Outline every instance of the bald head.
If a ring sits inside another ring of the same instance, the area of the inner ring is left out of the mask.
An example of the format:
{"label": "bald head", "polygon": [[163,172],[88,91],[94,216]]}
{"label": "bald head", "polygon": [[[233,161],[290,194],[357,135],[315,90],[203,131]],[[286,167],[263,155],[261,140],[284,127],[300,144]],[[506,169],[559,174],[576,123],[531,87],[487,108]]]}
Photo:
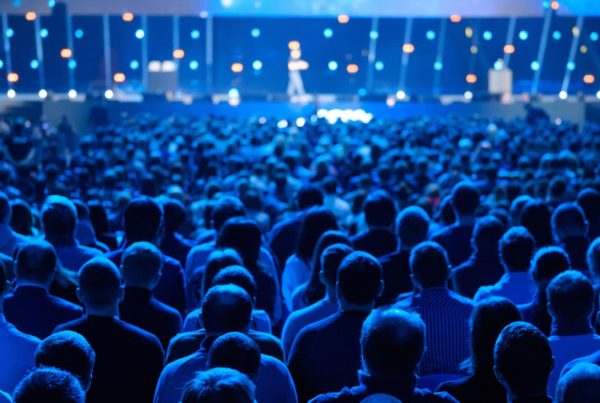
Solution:
{"label": "bald head", "polygon": [[100,310],[109,309],[115,307],[122,298],[123,292],[121,284],[121,277],[117,268],[110,260],[101,257],[97,257],[84,264],[79,271],[78,280],[79,280],[78,297],[85,306],[87,310]]}
{"label": "bald head", "polygon": [[41,240],[34,240],[23,245],[18,251],[15,264],[15,273],[18,282],[31,282],[49,286],[53,279],[56,268],[57,258],[53,246],[48,242]]}
{"label": "bald head", "polygon": [[202,304],[202,321],[207,333],[220,334],[235,331],[243,332],[247,331],[250,323],[252,310],[252,300],[245,290],[238,286],[230,284],[225,285],[218,285],[211,288],[207,293]]}

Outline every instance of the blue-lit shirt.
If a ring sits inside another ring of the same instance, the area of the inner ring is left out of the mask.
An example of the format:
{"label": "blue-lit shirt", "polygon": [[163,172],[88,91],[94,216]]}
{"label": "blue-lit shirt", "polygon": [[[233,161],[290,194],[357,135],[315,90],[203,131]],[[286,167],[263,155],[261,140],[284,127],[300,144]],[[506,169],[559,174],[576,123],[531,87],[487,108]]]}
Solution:
{"label": "blue-lit shirt", "polygon": [[5,316],[0,313],[0,389],[11,393],[17,385],[29,370],[34,367],[34,354],[37,347],[41,341],[37,338],[23,333],[19,331],[12,325],[6,321]]}
{"label": "blue-lit shirt", "polygon": [[480,287],[473,300],[477,302],[490,297],[503,297],[508,299],[516,305],[520,305],[528,303],[532,301],[536,290],[536,286],[534,280],[529,272],[509,272],[504,274],[498,282],[493,285]]}
{"label": "blue-lit shirt", "polygon": [[473,301],[443,287],[425,289],[421,292],[397,303],[394,307],[419,313],[427,328],[426,337],[426,350],[420,365],[419,375],[440,374],[452,374],[459,373],[459,364],[470,356],[469,338],[470,334],[469,322],[473,308]]}

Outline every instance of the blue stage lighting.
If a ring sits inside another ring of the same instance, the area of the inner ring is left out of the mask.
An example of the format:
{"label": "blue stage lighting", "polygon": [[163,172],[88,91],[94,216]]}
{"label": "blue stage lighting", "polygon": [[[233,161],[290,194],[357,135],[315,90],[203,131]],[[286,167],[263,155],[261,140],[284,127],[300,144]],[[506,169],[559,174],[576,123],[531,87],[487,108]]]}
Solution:
{"label": "blue stage lighting", "polygon": [[44,28],[43,27],[40,31],[40,37],[43,38],[47,38],[48,36],[48,30]]}
{"label": "blue stage lighting", "polygon": [[200,34],[199,30],[192,30],[190,34],[191,38],[195,40],[200,38]]}
{"label": "blue stage lighting", "polygon": [[77,67],[77,63],[74,59],[70,59],[72,60],[69,60],[68,65],[69,69],[73,70],[74,69]]}
{"label": "blue stage lighting", "polygon": [[598,32],[591,32],[589,36],[590,40],[596,42],[600,38],[600,34],[599,36]]}
{"label": "blue stage lighting", "polygon": [[74,34],[75,38],[79,39],[83,38],[84,34],[83,30],[82,29],[78,29],[76,30],[75,30]]}
{"label": "blue stage lighting", "polygon": [[12,38],[14,35],[14,30],[11,28],[7,28],[5,33],[8,38]]}
{"label": "blue stage lighting", "polygon": [[251,31],[251,35],[253,38],[257,38],[260,37],[261,33],[260,29],[256,28],[253,28]]}
{"label": "blue stage lighting", "polygon": [[0,68],[1,70],[4,66],[4,64],[3,60],[0,60]]}
{"label": "blue stage lighting", "polygon": [[325,28],[323,32],[323,36],[326,38],[331,38],[333,35],[333,30],[329,28]]}
{"label": "blue stage lighting", "polygon": [[129,65],[131,70],[137,70],[139,67],[139,62],[136,60],[132,60]]}
{"label": "blue stage lighting", "polygon": [[436,34],[435,31],[431,30],[428,30],[426,33],[426,38],[429,40],[434,40],[436,38]]}
{"label": "blue stage lighting", "polygon": [[38,68],[39,66],[39,61],[35,59],[31,61],[30,64],[31,69],[35,69],[34,70]]}
{"label": "blue stage lighting", "polygon": [[337,70],[338,66],[338,63],[334,61],[330,61],[328,64],[328,67],[330,71],[334,71]]}
{"label": "blue stage lighting", "polygon": [[494,64],[493,66],[495,70],[502,70],[502,69],[504,65],[502,61],[501,60],[497,60]]}
{"label": "blue stage lighting", "polygon": [[239,98],[240,96],[240,95],[239,91],[235,88],[231,88],[228,92],[228,97],[231,98]]}
{"label": "blue stage lighting", "polygon": [[371,33],[369,34],[371,39],[376,40],[374,39],[378,39],[379,35],[378,31],[373,31],[375,30],[369,32]]}
{"label": "blue stage lighting", "polygon": [[532,63],[531,61],[530,67],[532,71],[538,71],[540,68],[540,63],[537,61],[533,61]]}
{"label": "blue stage lighting", "polygon": [[493,37],[493,35],[491,31],[484,31],[483,35],[483,39],[487,41],[491,40]]}
{"label": "blue stage lighting", "polygon": [[434,64],[434,70],[439,71],[441,71],[443,68],[443,63],[440,61],[436,61]]}
{"label": "blue stage lighting", "polygon": [[383,62],[381,61],[377,61],[374,66],[377,71],[382,71],[384,68],[385,67]]}
{"label": "blue stage lighting", "polygon": [[195,60],[191,60],[193,61],[190,61],[189,66],[190,70],[196,71],[199,67],[199,62]]}
{"label": "blue stage lighting", "polygon": [[559,31],[554,31],[552,34],[553,39],[556,40],[560,40],[562,37],[562,33]]}
{"label": "blue stage lighting", "polygon": [[576,66],[575,62],[571,61],[569,61],[566,66],[567,70],[571,71],[575,70]]}
{"label": "blue stage lighting", "polygon": [[365,88],[360,88],[358,91],[358,95],[361,96],[366,96],[367,94],[367,92]]}
{"label": "blue stage lighting", "polygon": [[263,65],[261,61],[259,60],[255,60],[252,64],[253,69],[256,71],[260,71],[262,69]]}
{"label": "blue stage lighting", "polygon": [[521,30],[519,33],[519,39],[523,41],[527,40],[528,38],[528,32],[524,30]]}
{"label": "blue stage lighting", "polygon": [[48,0],[48,7],[52,8],[56,5],[56,1],[54,0]]}
{"label": "blue stage lighting", "polygon": [[135,33],[136,38],[141,40],[142,39],[145,37],[145,33],[144,30],[140,29],[137,29]]}

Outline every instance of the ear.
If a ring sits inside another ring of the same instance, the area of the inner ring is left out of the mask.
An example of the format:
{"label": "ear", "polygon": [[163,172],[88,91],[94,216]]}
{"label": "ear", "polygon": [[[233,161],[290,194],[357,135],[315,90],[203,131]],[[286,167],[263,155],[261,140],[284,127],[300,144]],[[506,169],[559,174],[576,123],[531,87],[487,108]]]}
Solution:
{"label": "ear", "polygon": [[319,279],[321,283],[325,286],[327,286],[327,284],[325,280],[325,275],[323,270],[322,269],[319,273]]}
{"label": "ear", "polygon": [[76,294],[78,299],[81,303],[85,305],[85,298],[80,288],[78,287],[76,290]]}
{"label": "ear", "polygon": [[380,280],[378,289],[377,293],[377,297],[381,297],[382,293],[383,295],[384,287],[384,281],[382,280]]}
{"label": "ear", "polygon": [[125,287],[126,286],[122,285],[119,287],[118,296],[118,302],[120,302],[124,299]]}
{"label": "ear", "polygon": [[505,381],[503,376],[502,375],[499,371],[496,365],[495,364],[493,368],[494,374],[496,378],[500,384],[505,385]]}

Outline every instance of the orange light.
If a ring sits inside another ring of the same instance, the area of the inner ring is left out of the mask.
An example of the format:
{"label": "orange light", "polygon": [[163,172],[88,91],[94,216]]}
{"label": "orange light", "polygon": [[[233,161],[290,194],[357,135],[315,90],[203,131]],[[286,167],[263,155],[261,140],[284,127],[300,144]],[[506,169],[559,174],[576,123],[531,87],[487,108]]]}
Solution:
{"label": "orange light", "polygon": [[68,59],[72,57],[72,50],[68,48],[62,48],[60,52],[60,56],[65,59]]}
{"label": "orange light", "polygon": [[7,77],[8,82],[13,83],[14,83],[18,82],[19,78],[19,75],[16,73],[12,72],[8,74]]}
{"label": "orange light", "polygon": [[402,47],[403,52],[409,54],[413,53],[415,49],[415,46],[411,43],[404,43]]}
{"label": "orange light", "polygon": [[354,64],[349,64],[347,67],[347,72],[350,74],[356,74],[359,70],[359,69],[358,65]]}
{"label": "orange light", "polygon": [[296,50],[300,49],[300,44],[299,42],[294,40],[289,42],[288,45],[289,50]]}
{"label": "orange light", "polygon": [[462,18],[460,15],[456,14],[452,14],[450,17],[450,21],[454,23],[457,23],[461,22]]}
{"label": "orange light", "polygon": [[125,22],[132,22],[134,18],[134,14],[131,12],[124,12],[122,15],[122,20]]}
{"label": "orange light", "polygon": [[232,72],[236,73],[240,73],[243,71],[244,67],[242,63],[236,62],[231,65],[231,68]]}
{"label": "orange light", "polygon": [[185,55],[185,54],[184,50],[180,49],[177,49],[173,51],[173,57],[176,59],[183,59]]}
{"label": "orange light", "polygon": [[506,44],[503,49],[505,54],[511,54],[515,53],[515,46],[511,44]]}
{"label": "orange light", "polygon": [[586,84],[593,84],[595,81],[595,76],[591,74],[585,74],[583,78],[583,82]]}
{"label": "orange light", "polygon": [[124,73],[119,72],[114,74],[113,78],[116,83],[123,83],[126,79],[126,77]]}
{"label": "orange light", "polygon": [[477,82],[477,75],[475,74],[469,73],[471,74],[467,74],[466,78],[466,82],[470,84],[473,84]]}
{"label": "orange light", "polygon": [[345,14],[340,14],[337,19],[339,24],[347,24],[349,22],[350,18],[349,16]]}
{"label": "orange light", "polygon": [[552,1],[551,4],[551,9],[554,10],[558,10],[560,6],[558,1]]}
{"label": "orange light", "polygon": [[33,11],[27,11],[25,15],[25,19],[28,21],[33,21],[37,18],[37,14]]}

